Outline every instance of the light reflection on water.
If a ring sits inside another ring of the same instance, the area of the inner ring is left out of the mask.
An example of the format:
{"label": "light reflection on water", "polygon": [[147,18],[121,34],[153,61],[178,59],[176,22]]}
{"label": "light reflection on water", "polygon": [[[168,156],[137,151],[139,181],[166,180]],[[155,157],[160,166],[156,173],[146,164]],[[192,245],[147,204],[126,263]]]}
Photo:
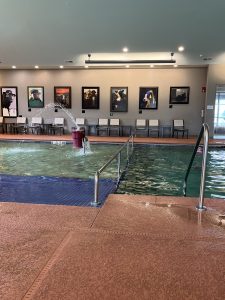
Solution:
{"label": "light reflection on water", "polygon": [[[138,194],[167,195],[182,196],[183,181],[185,176],[186,170],[190,160],[194,148],[190,146],[142,146],[140,145],[135,147],[134,154],[130,165],[129,170],[124,179],[121,183],[117,192],[119,193]],[[225,149],[209,149],[206,181],[205,196],[210,197],[225,198]],[[198,196],[199,192],[201,169],[201,154],[197,154],[196,158],[193,164],[188,181],[187,196]]]}

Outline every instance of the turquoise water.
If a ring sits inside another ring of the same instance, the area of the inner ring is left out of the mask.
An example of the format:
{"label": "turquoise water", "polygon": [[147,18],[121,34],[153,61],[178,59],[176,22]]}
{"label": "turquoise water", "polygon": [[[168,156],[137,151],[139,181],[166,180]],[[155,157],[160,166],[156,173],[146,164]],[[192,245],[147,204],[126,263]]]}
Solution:
{"label": "turquoise water", "polygon": [[[120,185],[117,193],[140,194],[163,195],[168,195],[181,196],[182,194],[183,182],[188,164],[189,164],[194,147],[188,146],[144,146],[140,145],[135,147],[132,159],[128,171]],[[225,198],[225,149],[213,148],[209,148],[207,163],[205,194],[206,197],[212,197]],[[188,181],[187,196],[199,196],[202,154],[197,154],[190,173]]]}
{"label": "turquoise water", "polygon": [[[100,144],[91,144],[91,151],[84,155],[82,151],[72,148],[72,144],[60,145],[55,145],[47,143],[32,143],[4,142],[0,144],[0,173],[5,174],[35,176],[52,176],[82,178],[92,178],[97,170],[104,165],[107,161],[121,146],[113,144],[108,145]],[[140,194],[165,195],[182,195],[183,179],[193,151],[193,147],[189,146],[161,146],[135,145],[134,151],[128,171],[121,182],[117,193]],[[215,148],[209,148],[205,197],[212,197],[225,198],[225,149]],[[198,196],[199,192],[201,165],[201,155],[197,153],[189,178],[188,183],[187,196]],[[117,172],[117,166],[115,161],[102,173],[101,177],[112,178],[116,178]],[[126,148],[122,156],[122,161],[125,162]]]}
{"label": "turquoise water", "polygon": [[[88,151],[85,156],[82,151],[78,149],[74,149],[71,144],[65,144],[61,145],[46,143],[32,143],[4,142],[0,144],[0,173],[5,174],[19,175],[36,176],[56,176],[63,177],[86,178],[93,178],[94,174],[122,145],[91,145],[91,151]],[[102,177],[116,177],[116,163],[113,163],[102,175]]]}

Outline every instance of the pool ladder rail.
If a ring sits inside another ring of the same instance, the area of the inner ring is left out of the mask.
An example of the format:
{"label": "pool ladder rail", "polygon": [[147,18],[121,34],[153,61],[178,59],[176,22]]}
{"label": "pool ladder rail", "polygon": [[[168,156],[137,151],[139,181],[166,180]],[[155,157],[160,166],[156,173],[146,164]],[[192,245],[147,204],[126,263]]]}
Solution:
{"label": "pool ladder rail", "polygon": [[200,189],[199,202],[196,208],[201,211],[206,210],[206,208],[204,205],[204,201],[205,181],[206,167],[208,150],[209,132],[209,128],[207,123],[203,123],[193,152],[192,155],[189,165],[187,169],[184,181],[183,188],[183,195],[186,196],[187,185],[187,181],[192,165],[200,144],[202,137],[203,137],[202,165],[201,176]]}
{"label": "pool ladder rail", "polygon": [[[123,145],[107,162],[95,173],[95,177],[94,196],[94,200],[91,204],[94,206],[97,206],[101,204],[99,200],[99,179],[101,174],[111,163],[113,161],[117,159],[117,185],[119,184],[121,177],[126,169],[129,163],[131,154],[133,153],[134,143],[134,138],[132,134],[128,139]],[[121,169],[121,154],[123,150],[126,146],[126,164],[123,171]],[[131,152],[130,149],[130,144],[131,146]]]}

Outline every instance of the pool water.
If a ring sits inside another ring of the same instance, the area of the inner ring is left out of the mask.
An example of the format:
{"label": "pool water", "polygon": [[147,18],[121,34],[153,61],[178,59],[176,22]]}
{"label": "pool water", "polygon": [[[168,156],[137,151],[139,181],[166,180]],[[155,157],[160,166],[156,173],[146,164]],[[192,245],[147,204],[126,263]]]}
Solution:
{"label": "pool water", "polygon": [[[0,173],[5,174],[31,176],[51,176],[79,178],[93,178],[95,173],[121,146],[117,144],[105,145],[97,144],[91,144],[91,151],[89,151],[84,155],[82,150],[73,148],[71,144],[52,144],[48,143],[6,142],[2,142],[0,145]],[[117,170],[114,162],[102,175],[102,177],[112,177]]]}
{"label": "pool water", "polygon": [[[186,172],[194,147],[192,146],[161,146],[136,145],[128,170],[119,186],[117,193],[137,194],[166,195],[182,196],[183,182]],[[205,197],[221,198],[225,199],[225,149],[215,148],[209,148],[207,163],[206,181],[205,188]],[[187,183],[187,196],[191,196],[195,197],[199,196],[202,155],[197,153]]]}
{"label": "pool water", "polygon": [[[14,142],[2,142],[0,145],[0,174],[10,175],[14,175],[29,177],[35,176],[50,177],[66,178],[93,179],[95,172],[106,163],[111,156],[115,154],[121,146],[121,144],[91,144],[91,150],[84,155],[82,150],[74,149],[71,144],[62,144]],[[183,181],[193,150],[194,146],[172,146],[150,145],[135,145],[131,161],[128,170],[120,183],[117,193],[138,194],[167,195],[182,196]],[[225,199],[225,149],[219,148],[209,148],[207,168],[206,186],[205,193],[205,197],[216,197]],[[199,192],[202,154],[197,154],[190,173],[188,181],[187,196],[198,196]],[[115,179],[117,175],[117,164],[115,160],[101,175],[101,178]],[[126,147],[122,154],[122,165],[125,164]]]}

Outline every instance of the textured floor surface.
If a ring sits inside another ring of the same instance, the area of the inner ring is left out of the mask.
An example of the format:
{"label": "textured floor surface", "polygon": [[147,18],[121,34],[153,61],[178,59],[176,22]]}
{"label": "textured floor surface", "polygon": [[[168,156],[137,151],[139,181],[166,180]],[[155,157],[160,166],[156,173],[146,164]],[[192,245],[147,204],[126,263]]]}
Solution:
{"label": "textured floor surface", "polygon": [[[110,195],[102,208],[81,207],[54,205],[38,205],[0,202],[0,300],[37,299],[50,300],[123,299],[131,300],[154,299],[173,299],[177,300],[186,299],[196,300],[217,299],[225,299],[225,200],[207,199],[206,204],[208,208],[207,212],[198,213],[195,208],[198,199],[190,198],[166,197],[152,196]],[[59,140],[70,140],[71,136],[56,136],[0,135],[0,139]],[[194,143],[196,139],[164,139],[136,138],[135,142],[148,143]],[[90,137],[90,141],[109,142],[123,142],[128,138]],[[225,145],[225,140],[214,140],[210,143]]]}
{"label": "textured floor surface", "polygon": [[0,278],[0,299],[44,299],[158,299],[224,299],[225,291],[225,222],[223,218],[225,214],[225,202],[221,200],[207,200],[208,211],[199,214],[195,209],[197,199],[172,197],[116,195],[110,195],[105,204],[102,208],[96,208],[6,203],[0,203],[0,247],[1,267]]}

